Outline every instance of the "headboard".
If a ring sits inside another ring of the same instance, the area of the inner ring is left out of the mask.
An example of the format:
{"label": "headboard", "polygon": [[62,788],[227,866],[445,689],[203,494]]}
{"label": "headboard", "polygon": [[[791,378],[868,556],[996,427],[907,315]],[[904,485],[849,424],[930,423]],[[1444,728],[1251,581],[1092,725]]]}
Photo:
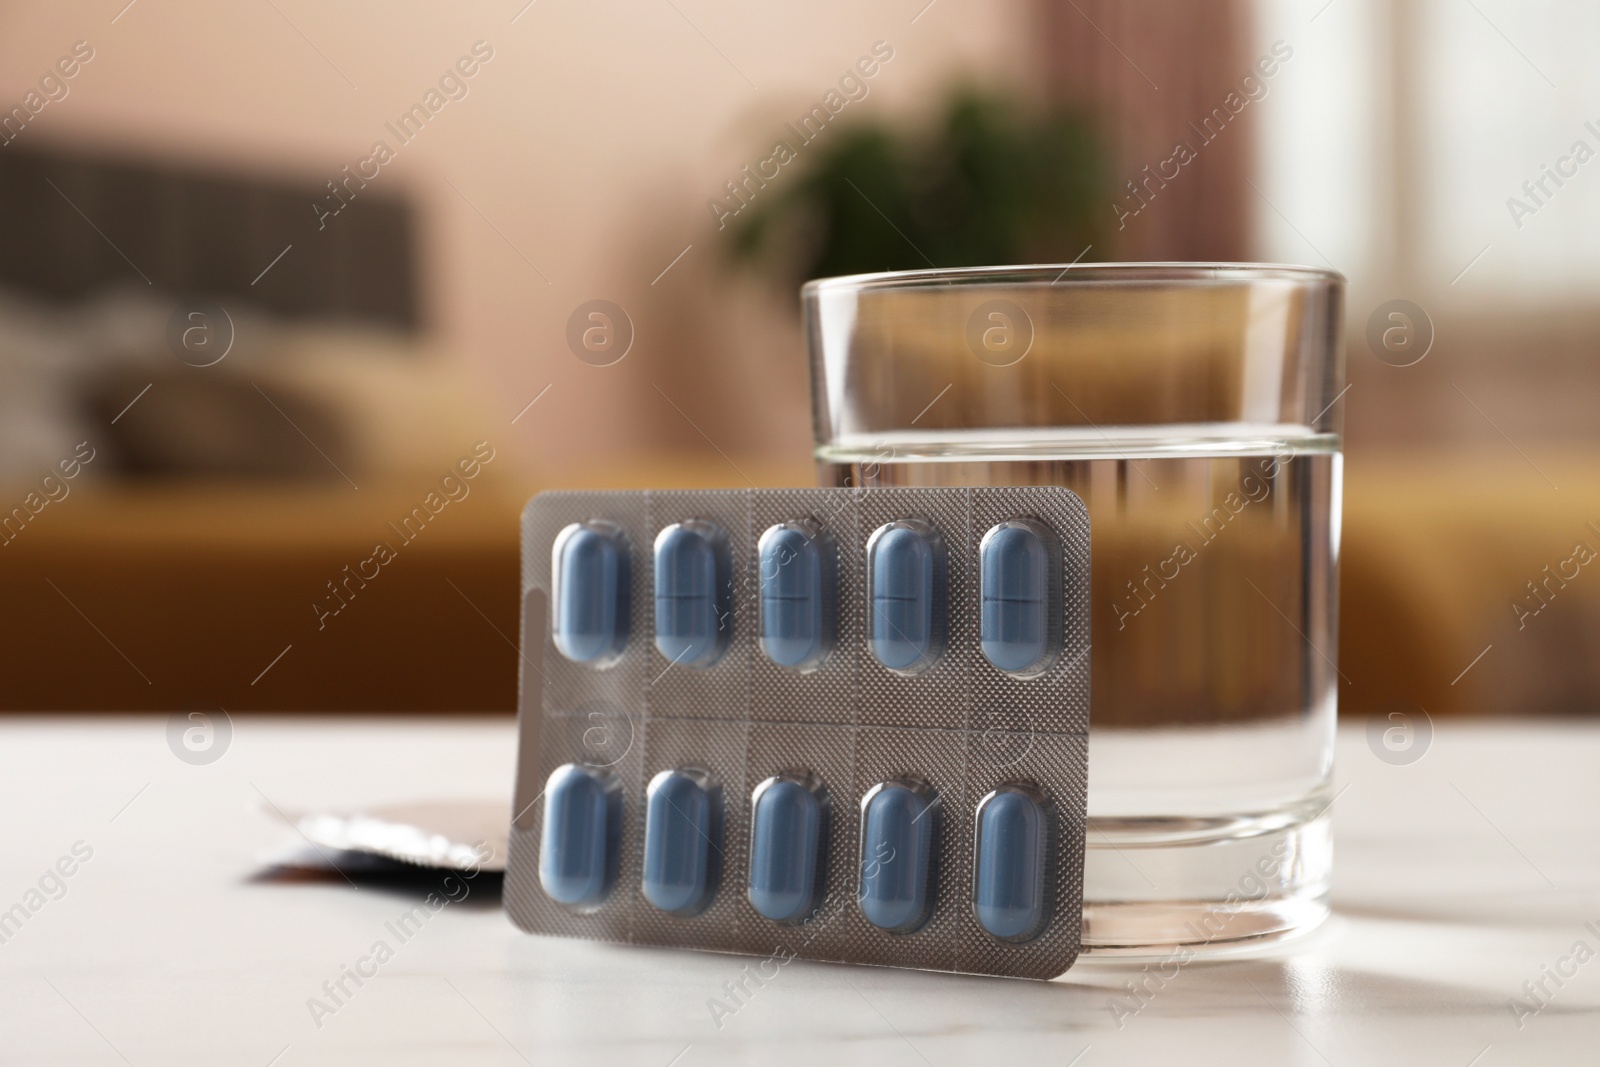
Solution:
{"label": "headboard", "polygon": [[[119,284],[148,285],[158,294],[250,304],[283,317],[356,319],[415,332],[420,324],[414,212],[409,202],[337,171],[319,179],[294,180],[189,164],[8,145],[0,146],[0,287],[67,301]],[[340,199],[335,199],[327,181],[338,183]]]}

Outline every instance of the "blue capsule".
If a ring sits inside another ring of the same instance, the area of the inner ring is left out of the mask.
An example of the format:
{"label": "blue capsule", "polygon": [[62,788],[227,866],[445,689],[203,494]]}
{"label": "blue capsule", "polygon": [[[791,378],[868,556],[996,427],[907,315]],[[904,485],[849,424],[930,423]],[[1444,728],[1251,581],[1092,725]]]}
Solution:
{"label": "blue capsule", "polygon": [[869,636],[873,654],[887,669],[906,674],[916,673],[932,665],[942,650],[942,607],[944,571],[943,548],[936,529],[922,520],[903,520],[880,527],[867,542],[867,558],[870,605]]}
{"label": "blue capsule", "polygon": [[758,546],[761,605],[760,643],[764,653],[777,665],[802,669],[814,666],[824,658],[830,636],[827,613],[832,597],[831,546],[820,533],[797,524],[787,523],[770,527],[761,537]]}
{"label": "blue capsule", "polygon": [[688,917],[702,911],[709,903],[715,891],[720,824],[718,798],[703,774],[671,769],[657,774],[648,785],[645,822],[642,890],[646,899],[659,910]]}
{"label": "blue capsule", "polygon": [[555,901],[584,911],[598,907],[610,893],[616,877],[621,826],[620,786],[605,772],[570,762],[557,768],[548,779],[544,795],[544,813],[539,869],[542,888]]}
{"label": "blue capsule", "polygon": [[554,613],[551,637],[558,651],[569,660],[603,666],[621,655],[629,635],[630,580],[630,556],[625,535],[614,524],[595,522],[569,525],[554,541],[552,567]]}
{"label": "blue capsule", "polygon": [[772,921],[792,924],[802,922],[813,913],[825,879],[827,805],[819,783],[787,775],[766,779],[753,792],[750,854],[747,891],[749,902],[759,914]]}
{"label": "blue capsule", "polygon": [[924,925],[933,907],[933,871],[939,815],[935,795],[920,783],[893,781],[877,784],[862,800],[860,872],[857,899],[862,914],[870,924],[893,933],[910,933]]}
{"label": "blue capsule", "polygon": [[727,539],[720,527],[697,519],[666,526],[656,538],[654,548],[655,643],[661,654],[673,663],[695,667],[710,666],[726,649],[730,633],[731,575]]}
{"label": "blue capsule", "polygon": [[1048,916],[1047,879],[1050,821],[1042,800],[1027,786],[1003,785],[983,799],[977,807],[973,881],[973,908],[978,924],[993,937],[1012,942],[1025,942],[1038,935]]}
{"label": "blue capsule", "polygon": [[1027,675],[1036,673],[1050,661],[1052,651],[1049,618],[1052,602],[1050,553],[1045,534],[1030,520],[1015,520],[999,524],[988,531],[980,542],[980,644],[985,657],[999,670],[1014,674]]}

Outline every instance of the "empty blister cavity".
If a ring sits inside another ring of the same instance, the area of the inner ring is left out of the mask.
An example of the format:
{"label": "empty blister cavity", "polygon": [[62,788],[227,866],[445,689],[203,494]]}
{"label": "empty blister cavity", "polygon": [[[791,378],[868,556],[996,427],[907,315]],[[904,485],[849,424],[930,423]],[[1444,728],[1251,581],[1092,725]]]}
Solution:
{"label": "empty blister cavity", "polygon": [[1031,519],[1015,519],[1000,523],[986,532],[979,545],[980,600],[980,645],[985,656],[998,670],[1021,677],[1035,677],[1045,670],[1058,654],[1058,627],[1051,624],[1054,613],[1058,612],[1057,541],[1048,527]]}
{"label": "empty blister cavity", "polygon": [[720,792],[703,772],[692,770],[667,770],[655,775],[647,789],[641,890],[648,901],[662,911],[685,917],[700,913],[709,904],[716,891],[721,834]]}
{"label": "empty blister cavity", "polygon": [[539,873],[544,891],[555,901],[581,911],[597,908],[608,897],[616,878],[621,827],[621,792],[619,783],[609,772],[570,762],[557,768],[546,781]]}
{"label": "empty blister cavity", "polygon": [[552,548],[553,611],[552,639],[558,651],[570,661],[605,667],[621,656],[629,637],[630,559],[627,539],[618,526],[608,522],[573,523],[559,533]]}
{"label": "empty blister cavity", "polygon": [[861,801],[861,849],[857,898],[860,911],[869,923],[892,934],[911,933],[923,926],[933,910],[939,813],[936,796],[926,784],[910,780],[897,780],[876,784]]}
{"label": "empty blister cavity", "polygon": [[895,521],[878,528],[867,541],[867,590],[869,602],[869,643],[874,656],[884,667],[901,674],[915,674],[930,667],[944,649],[944,603],[946,574],[943,543],[935,527],[921,519]]}
{"label": "empty blister cavity", "polygon": [[663,528],[654,543],[655,644],[659,652],[673,663],[693,667],[707,667],[719,659],[728,646],[730,634],[731,569],[727,536],[715,523],[693,519]]}
{"label": "empty blister cavity", "polygon": [[819,781],[808,775],[783,774],[765,780],[753,790],[747,896],[757,913],[774,922],[795,924],[803,921],[814,912],[825,880],[828,810],[827,798]]}
{"label": "empty blister cavity", "polygon": [[1042,796],[1030,786],[1006,784],[989,794],[977,805],[972,884],[974,914],[980,926],[994,938],[1011,942],[1025,942],[1040,934],[1048,919],[1047,879],[1051,829],[1050,813]]}
{"label": "empty blister cavity", "polygon": [[760,589],[760,645],[767,657],[780,666],[804,670],[817,666],[825,658],[833,641],[833,611],[836,558],[833,542],[810,522],[791,522],[772,526],[762,534],[758,546]]}

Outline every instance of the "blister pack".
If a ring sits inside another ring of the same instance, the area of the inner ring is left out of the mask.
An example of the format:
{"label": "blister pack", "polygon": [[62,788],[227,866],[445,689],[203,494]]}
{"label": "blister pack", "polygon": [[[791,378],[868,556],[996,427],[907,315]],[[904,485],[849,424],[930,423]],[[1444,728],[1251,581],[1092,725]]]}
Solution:
{"label": "blister pack", "polygon": [[528,932],[608,941],[1044,979],[1070,968],[1079,950],[1089,722],[1089,521],[1083,502],[1065,487],[875,488],[541,493],[522,518],[523,614],[519,757],[504,900],[511,918]]}

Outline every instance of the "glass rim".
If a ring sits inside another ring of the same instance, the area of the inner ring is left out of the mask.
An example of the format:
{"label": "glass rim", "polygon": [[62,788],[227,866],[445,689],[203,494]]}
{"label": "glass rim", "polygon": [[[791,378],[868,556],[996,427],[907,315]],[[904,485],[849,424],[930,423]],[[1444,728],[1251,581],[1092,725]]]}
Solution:
{"label": "glass rim", "polygon": [[971,285],[993,283],[1034,284],[1049,277],[1052,286],[1073,282],[1235,281],[1244,282],[1273,280],[1346,284],[1347,278],[1336,270],[1296,264],[1241,262],[1166,261],[1012,265],[920,269],[835,276],[809,280],[801,286],[802,299],[828,290],[863,290]]}

